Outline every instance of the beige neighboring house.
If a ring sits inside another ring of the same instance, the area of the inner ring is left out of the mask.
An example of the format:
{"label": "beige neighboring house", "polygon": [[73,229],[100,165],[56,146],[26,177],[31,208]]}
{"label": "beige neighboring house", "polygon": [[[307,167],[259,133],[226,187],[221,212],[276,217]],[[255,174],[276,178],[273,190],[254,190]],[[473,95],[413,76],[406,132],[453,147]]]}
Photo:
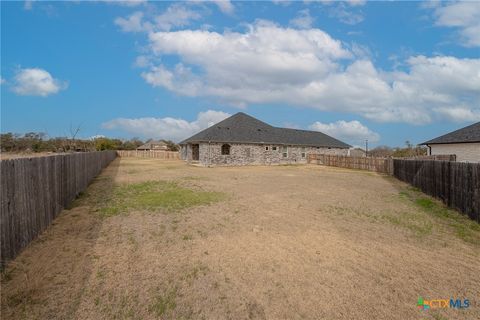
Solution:
{"label": "beige neighboring house", "polygon": [[431,140],[427,141],[421,144],[428,146],[429,155],[449,155],[453,154],[456,155],[456,161],[463,162],[480,162],[480,121],[471,125],[449,133]]}
{"label": "beige neighboring house", "polygon": [[153,140],[149,142],[148,142],[141,146],[136,149],[139,150],[163,150],[167,151],[168,150],[168,146],[165,142],[160,140],[159,141],[155,141]]}
{"label": "beige neighboring house", "polygon": [[349,154],[347,155],[354,157],[366,157],[366,151],[360,148],[352,148],[350,149],[349,150]]}

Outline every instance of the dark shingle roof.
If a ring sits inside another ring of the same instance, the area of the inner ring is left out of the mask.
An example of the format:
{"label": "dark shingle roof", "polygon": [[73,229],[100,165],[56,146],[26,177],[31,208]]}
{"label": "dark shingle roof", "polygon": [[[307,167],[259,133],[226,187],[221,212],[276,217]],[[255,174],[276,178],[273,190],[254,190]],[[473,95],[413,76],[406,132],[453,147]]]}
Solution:
{"label": "dark shingle roof", "polygon": [[463,143],[480,142],[480,121],[471,125],[449,133],[428,141],[422,143],[422,145],[433,144],[438,144],[459,143]]}
{"label": "dark shingle roof", "polygon": [[351,146],[336,139],[320,132],[303,130],[282,128],[274,127],[244,113],[240,112],[204,130],[181,142],[179,144],[206,142],[254,143],[277,144],[300,145],[322,147],[348,148]]}

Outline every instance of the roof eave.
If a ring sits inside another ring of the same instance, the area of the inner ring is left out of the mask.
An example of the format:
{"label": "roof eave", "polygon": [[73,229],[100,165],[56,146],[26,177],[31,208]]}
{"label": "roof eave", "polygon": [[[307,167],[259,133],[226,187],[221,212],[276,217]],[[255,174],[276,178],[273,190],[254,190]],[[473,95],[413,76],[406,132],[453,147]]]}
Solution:
{"label": "roof eave", "polygon": [[420,145],[427,145],[444,144],[455,144],[472,143],[480,143],[480,140],[475,140],[473,141],[460,141],[442,142],[433,142],[429,141],[418,144]]}

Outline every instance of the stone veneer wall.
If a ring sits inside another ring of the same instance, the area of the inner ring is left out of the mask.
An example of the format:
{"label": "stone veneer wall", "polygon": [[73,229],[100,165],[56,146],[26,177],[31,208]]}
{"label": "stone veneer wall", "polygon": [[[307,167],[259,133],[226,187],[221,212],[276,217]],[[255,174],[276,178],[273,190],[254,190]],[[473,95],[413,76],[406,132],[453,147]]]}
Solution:
{"label": "stone veneer wall", "polygon": [[[230,143],[230,155],[221,155],[221,143],[199,143],[199,150],[200,155],[199,164],[206,166],[219,166],[223,165],[227,166],[236,165],[259,165],[307,163],[308,154],[320,154],[347,155],[349,149],[308,147],[296,146],[288,146],[287,157],[283,157],[282,145],[252,144],[240,144]],[[185,151],[186,161],[191,160],[191,146],[188,146]],[[302,151],[304,147],[306,157],[302,157]],[[273,150],[274,146],[278,150]],[[265,150],[267,146],[269,150]]]}

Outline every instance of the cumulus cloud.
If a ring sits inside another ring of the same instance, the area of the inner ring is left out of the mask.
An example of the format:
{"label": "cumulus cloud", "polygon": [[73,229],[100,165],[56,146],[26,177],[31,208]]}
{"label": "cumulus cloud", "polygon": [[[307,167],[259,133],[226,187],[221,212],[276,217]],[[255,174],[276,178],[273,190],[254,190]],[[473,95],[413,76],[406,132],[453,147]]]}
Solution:
{"label": "cumulus cloud", "polygon": [[58,93],[61,90],[67,87],[66,83],[52,77],[50,73],[45,70],[38,68],[27,68],[25,69],[21,69],[17,71],[14,77],[12,87],[13,92],[19,95],[24,95],[41,96],[45,97],[49,95]]}
{"label": "cumulus cloud", "polygon": [[480,47],[480,4],[476,1],[462,1],[460,2],[450,2],[443,5],[439,4],[433,7],[435,19],[436,19],[435,23],[437,26],[441,26],[458,28],[461,42],[464,46],[471,47]]}
{"label": "cumulus cloud", "polygon": [[309,126],[309,129],[322,132],[332,136],[340,140],[347,141],[354,144],[360,144],[366,140],[374,143],[380,141],[380,136],[378,133],[374,132],[367,127],[356,120],[348,121],[341,120],[331,123],[327,123],[315,122]]}
{"label": "cumulus cloud", "polygon": [[230,114],[219,111],[210,110],[199,113],[196,120],[189,122],[183,119],[173,118],[169,117],[163,118],[138,118],[134,119],[118,118],[102,124],[102,127],[106,129],[117,129],[128,132],[130,134],[147,138],[166,139],[178,142],[196,133],[201,130],[205,129],[220,121],[221,121],[230,116]]}
{"label": "cumulus cloud", "polygon": [[308,9],[304,9],[299,11],[296,17],[288,22],[293,26],[302,29],[307,29],[311,28],[314,21],[314,19],[310,14],[309,10]]}
{"label": "cumulus cloud", "polygon": [[321,110],[354,113],[375,121],[390,122],[427,123],[436,118],[445,118],[448,110],[458,110],[459,105],[475,114],[480,110],[480,59],[463,59],[441,56],[437,57],[415,56],[406,59],[404,71],[387,72],[376,68],[367,54],[361,54],[351,45],[349,49],[320,29],[301,30],[281,27],[267,21],[256,21],[243,33],[226,31],[222,33],[199,30],[184,30],[172,32],[150,32],[149,37],[150,54],[158,58],[167,55],[178,57],[179,62],[174,66],[159,64],[148,67],[142,74],[147,83],[185,96],[206,96],[216,98],[222,102],[238,106],[263,103],[286,103],[292,105],[309,107]]}

